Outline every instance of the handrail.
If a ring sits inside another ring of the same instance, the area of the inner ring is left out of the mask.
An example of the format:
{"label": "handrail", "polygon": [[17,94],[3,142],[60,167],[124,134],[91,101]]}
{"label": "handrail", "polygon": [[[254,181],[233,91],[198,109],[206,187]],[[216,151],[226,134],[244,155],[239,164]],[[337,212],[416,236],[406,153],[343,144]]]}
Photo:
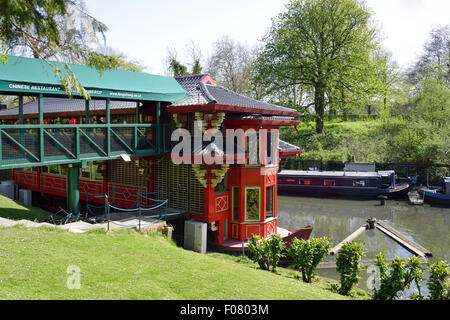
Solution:
{"label": "handrail", "polygon": [[147,124],[149,123],[143,124],[137,123],[135,124],[40,124],[6,125],[0,125],[0,128],[5,129],[37,129],[41,128],[50,129],[62,129],[85,128],[105,128],[109,127],[128,128],[140,127],[143,128],[153,128],[170,126],[170,123],[154,124]]}
{"label": "handrail", "polygon": [[[126,154],[139,157],[157,155],[168,151],[168,147],[162,133],[166,131],[161,128],[170,128],[170,123],[157,124],[139,123],[132,124],[33,124],[11,125],[0,125],[0,137],[7,139],[5,144],[0,143],[0,169],[6,169],[40,165],[48,165],[74,163],[88,160],[95,161],[115,159],[121,154]],[[156,135],[151,138],[147,138],[147,130],[156,128]],[[11,154],[7,157],[9,149],[16,153],[15,147],[22,149],[21,155]],[[26,143],[23,139],[25,135],[33,138]],[[134,129],[132,130],[120,131],[120,129]],[[32,133],[26,131],[32,129]]]}

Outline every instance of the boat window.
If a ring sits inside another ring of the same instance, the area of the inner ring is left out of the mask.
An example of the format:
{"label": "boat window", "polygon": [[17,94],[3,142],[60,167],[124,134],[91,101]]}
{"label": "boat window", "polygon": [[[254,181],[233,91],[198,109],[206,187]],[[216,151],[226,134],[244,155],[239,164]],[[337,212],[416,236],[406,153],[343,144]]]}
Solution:
{"label": "boat window", "polygon": [[266,187],[266,218],[274,217],[273,216],[273,207],[274,199],[273,186],[268,186],[270,187]]}
{"label": "boat window", "polygon": [[312,182],[308,179],[299,179],[299,184],[302,185],[310,185],[311,183]]}
{"label": "boat window", "polygon": [[365,180],[353,180],[353,186],[356,187],[365,187]]}
{"label": "boat window", "polygon": [[232,187],[232,202],[233,204],[232,209],[232,213],[233,221],[238,221],[239,219],[239,188],[237,187]]}
{"label": "boat window", "polygon": [[259,221],[260,219],[260,188],[258,187],[252,188],[254,187],[250,188],[246,188],[246,217],[245,215],[246,221]]}
{"label": "boat window", "polygon": [[331,180],[325,179],[324,182],[324,186],[335,186],[335,180]]}

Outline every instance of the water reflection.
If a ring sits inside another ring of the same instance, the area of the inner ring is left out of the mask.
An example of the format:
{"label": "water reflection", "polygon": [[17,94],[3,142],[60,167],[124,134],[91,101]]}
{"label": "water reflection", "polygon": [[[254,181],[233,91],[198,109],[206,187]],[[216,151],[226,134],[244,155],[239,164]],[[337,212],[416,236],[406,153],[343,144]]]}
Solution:
{"label": "water reflection", "polygon": [[[365,223],[368,218],[372,217],[383,220],[422,246],[432,251],[433,257],[428,260],[432,262],[444,259],[450,262],[450,209],[444,208],[432,207],[426,204],[422,206],[413,206],[402,200],[387,200],[385,206],[381,206],[378,200],[354,200],[302,197],[278,196],[278,226],[288,229],[294,229],[313,224],[313,231],[311,237],[319,237],[326,236],[332,238],[333,247]],[[368,230],[355,240],[362,242],[367,253],[363,260],[373,261],[376,255],[381,252],[390,260],[397,257],[408,258],[414,255],[379,230]],[[319,275],[337,279],[339,275],[334,269],[319,269]],[[363,278],[358,286],[367,290],[366,281],[368,275],[363,271]],[[330,256],[325,260],[329,262],[334,261],[334,257]]]}

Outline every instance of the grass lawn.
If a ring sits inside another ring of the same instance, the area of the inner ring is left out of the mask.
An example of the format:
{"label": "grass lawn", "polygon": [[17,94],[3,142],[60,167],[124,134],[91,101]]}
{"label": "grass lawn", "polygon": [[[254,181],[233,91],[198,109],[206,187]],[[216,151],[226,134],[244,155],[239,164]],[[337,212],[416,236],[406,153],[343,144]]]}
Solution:
{"label": "grass lawn", "polygon": [[[238,258],[219,254],[208,254],[204,255],[180,248],[159,233],[141,234],[133,230],[123,230],[111,232],[97,231],[81,234],[74,234],[58,229],[44,228],[26,229],[22,225],[10,228],[0,228],[0,299],[191,299],[293,299],[348,299],[327,289],[325,284],[306,284],[294,278],[294,272],[283,271],[281,275],[261,270],[254,264],[236,262]],[[81,269],[81,288],[77,290],[69,290],[66,285],[68,277],[67,268],[74,265]]]}
{"label": "grass lawn", "polygon": [[47,218],[51,213],[36,207],[28,206],[10,199],[6,197],[0,195],[0,217],[9,219],[14,220],[19,220],[24,219],[28,220],[41,222]]}

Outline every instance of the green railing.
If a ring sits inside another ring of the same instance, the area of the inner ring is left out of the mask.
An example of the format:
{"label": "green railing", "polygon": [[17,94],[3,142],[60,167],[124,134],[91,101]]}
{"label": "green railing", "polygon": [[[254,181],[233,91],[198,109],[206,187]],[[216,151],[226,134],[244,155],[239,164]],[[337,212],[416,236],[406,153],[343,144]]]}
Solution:
{"label": "green railing", "polygon": [[0,169],[4,169],[80,162],[84,160],[89,161],[108,160],[118,158],[122,153],[133,157],[154,156],[169,151],[170,147],[167,142],[168,131],[170,130],[170,124],[85,124],[83,125],[0,125]]}

